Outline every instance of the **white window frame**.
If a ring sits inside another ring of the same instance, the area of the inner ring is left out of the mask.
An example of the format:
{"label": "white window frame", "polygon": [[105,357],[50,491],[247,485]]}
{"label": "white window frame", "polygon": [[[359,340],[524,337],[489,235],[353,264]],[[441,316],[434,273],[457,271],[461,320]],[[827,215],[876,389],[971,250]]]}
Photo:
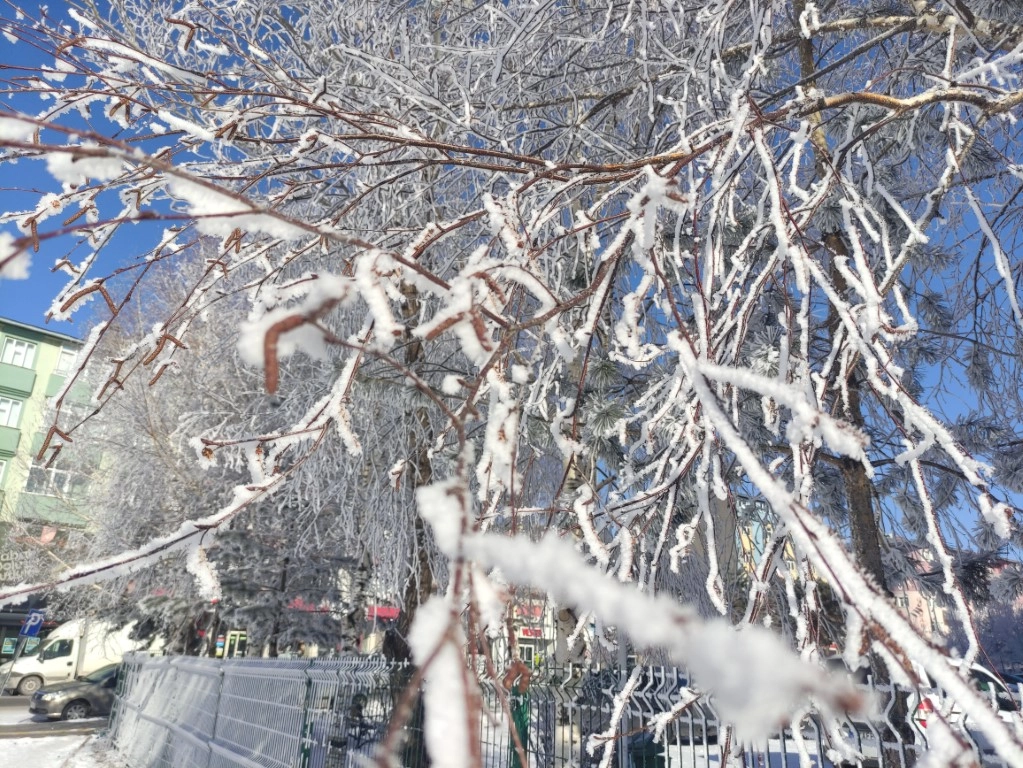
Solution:
{"label": "white window frame", "polygon": [[34,369],[36,359],[37,347],[36,343],[8,336],[5,340],[0,361],[7,364],[29,369]]}
{"label": "white window frame", "polygon": [[58,358],[54,373],[60,375],[68,375],[73,369],[77,360],[77,351],[62,346],[58,354]]}
{"label": "white window frame", "polygon": [[45,461],[39,462],[33,460],[30,466],[24,489],[25,493],[42,496],[51,496],[69,498],[77,498],[81,495],[82,487],[87,481],[87,474],[79,467],[60,460],[55,461],[53,466],[47,467]]}
{"label": "white window frame", "polygon": [[[47,496],[66,496],[70,490],[75,473],[69,470],[56,467],[45,467],[45,465],[32,462],[24,491],[29,494]],[[40,475],[45,475],[45,481],[40,482]]]}
{"label": "white window frame", "polygon": [[0,427],[5,427],[18,428],[20,421],[22,406],[22,401],[6,397],[0,396]]}

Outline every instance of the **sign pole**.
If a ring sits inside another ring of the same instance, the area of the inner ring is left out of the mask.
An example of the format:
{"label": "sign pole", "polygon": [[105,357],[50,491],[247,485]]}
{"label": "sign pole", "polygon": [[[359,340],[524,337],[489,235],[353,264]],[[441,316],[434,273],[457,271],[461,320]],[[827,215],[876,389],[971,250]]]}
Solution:
{"label": "sign pole", "polygon": [[0,684],[0,697],[4,694],[8,680],[9,680],[13,667],[21,655],[22,651],[28,639],[19,635],[14,654],[11,661],[11,665],[4,676],[2,684]]}
{"label": "sign pole", "polygon": [[34,609],[30,611],[19,632],[15,653],[4,677],[3,682],[0,686],[0,696],[2,696],[14,666],[26,645],[28,638],[37,636],[44,622],[45,610]]}

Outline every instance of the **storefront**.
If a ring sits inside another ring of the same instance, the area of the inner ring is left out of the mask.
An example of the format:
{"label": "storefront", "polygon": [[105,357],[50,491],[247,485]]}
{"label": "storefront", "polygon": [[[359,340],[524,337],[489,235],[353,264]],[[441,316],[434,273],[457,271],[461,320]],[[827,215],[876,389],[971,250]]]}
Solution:
{"label": "storefront", "polygon": [[[0,608],[0,663],[11,659],[14,655],[20,630],[27,616],[30,607],[42,607],[42,602],[9,607]],[[50,630],[57,626],[58,621],[46,620],[37,638],[29,638],[22,651],[22,655],[31,655],[37,652],[41,640],[47,636]]]}

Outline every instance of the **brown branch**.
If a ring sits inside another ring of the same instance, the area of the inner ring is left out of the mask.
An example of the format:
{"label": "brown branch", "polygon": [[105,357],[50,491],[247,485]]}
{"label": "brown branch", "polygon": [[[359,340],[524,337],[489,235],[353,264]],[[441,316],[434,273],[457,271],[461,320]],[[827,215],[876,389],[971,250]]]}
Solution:
{"label": "brown branch", "polygon": [[965,103],[979,108],[987,115],[997,115],[1006,113],[1023,103],[1023,89],[998,98],[988,98],[974,90],[961,87],[951,87],[931,90],[911,97],[903,98],[867,91],[849,92],[818,98],[800,107],[794,116],[803,117],[813,113],[839,108],[850,104],[859,103],[874,105],[900,113],[919,109],[933,104],[946,102]]}
{"label": "brown branch", "polygon": [[[949,30],[949,24],[963,21],[950,14],[923,14],[918,16],[903,15],[863,16],[827,21],[811,29],[812,37],[875,29],[890,30],[894,28],[905,27],[914,31],[944,36]],[[973,21],[969,28],[975,34],[993,42],[1003,50],[1011,50],[1019,40],[1023,39],[1023,26],[981,19]],[[793,43],[804,38],[802,29],[792,28],[772,35],[772,47]],[[733,58],[748,54],[754,43],[744,43],[720,51],[722,58]]]}

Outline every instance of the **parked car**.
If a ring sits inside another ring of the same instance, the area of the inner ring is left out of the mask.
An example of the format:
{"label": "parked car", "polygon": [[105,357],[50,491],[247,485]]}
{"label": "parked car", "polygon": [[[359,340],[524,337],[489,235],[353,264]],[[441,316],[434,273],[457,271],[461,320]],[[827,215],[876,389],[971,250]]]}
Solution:
{"label": "parked car", "polygon": [[[968,713],[964,713],[960,704],[954,700],[946,703],[947,693],[932,683],[923,668],[918,668],[917,672],[924,684],[932,690],[922,690],[914,716],[917,725],[925,736],[929,721],[943,711],[947,713],[947,719],[950,725],[964,729],[983,755],[993,753],[993,747],[984,733],[977,728]],[[989,701],[991,707],[1006,724],[1018,735],[1023,736],[1023,719],[1019,704],[1013,697],[1009,689],[996,674],[979,664],[972,664],[969,673],[969,679],[976,690]],[[949,664],[958,669],[963,664],[960,660],[950,659]]]}
{"label": "parked car", "polygon": [[1023,673],[1015,672],[1001,672],[1001,678],[1010,688],[1015,695],[1015,687],[1023,684]]}
{"label": "parked car", "polygon": [[30,713],[68,720],[108,715],[112,708],[121,664],[112,664],[101,668],[90,674],[72,681],[67,681],[43,686],[32,695],[29,707]]}
{"label": "parked car", "polygon": [[[913,668],[921,682],[920,688],[909,693],[909,703],[916,732],[926,741],[929,727],[942,711],[948,723],[955,730],[965,733],[981,754],[992,754],[994,749],[986,735],[976,727],[975,721],[964,712],[960,704],[950,699],[947,693],[936,685],[921,665],[914,663]],[[974,687],[998,714],[1000,718],[1018,734],[1023,735],[1023,720],[1019,705],[1001,678],[982,665],[974,663],[970,670],[969,678]],[[881,757],[882,737],[873,723],[855,718],[847,718],[840,726],[841,734],[862,754],[865,765],[878,765]],[[869,671],[862,667],[854,671],[848,670],[840,657],[832,657],[823,660],[826,667],[833,671],[846,674],[859,685],[869,685]],[[959,670],[963,662],[956,659],[948,659],[949,665]],[[809,735],[804,728],[804,739],[821,732],[821,726],[816,724],[816,730]],[[919,739],[904,734],[908,741],[919,743]]]}

